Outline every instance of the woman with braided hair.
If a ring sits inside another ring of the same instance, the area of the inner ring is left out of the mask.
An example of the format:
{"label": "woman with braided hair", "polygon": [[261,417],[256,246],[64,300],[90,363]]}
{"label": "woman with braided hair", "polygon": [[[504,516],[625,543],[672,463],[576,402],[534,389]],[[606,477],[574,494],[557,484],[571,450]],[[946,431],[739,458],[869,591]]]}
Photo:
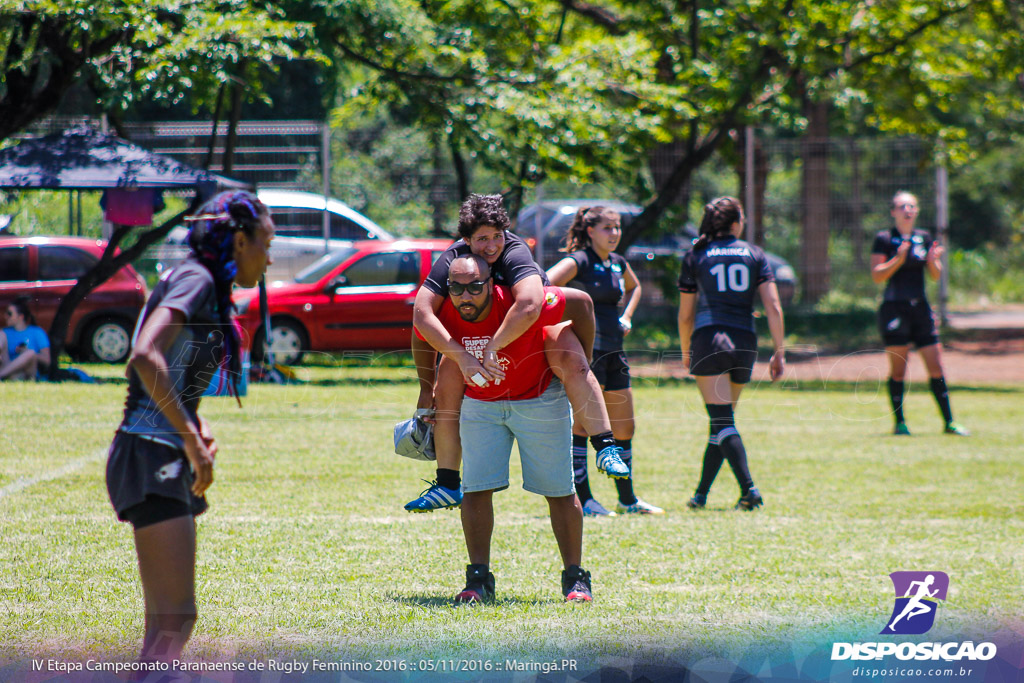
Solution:
{"label": "woman with braided hair", "polygon": [[161,278],[139,320],[127,369],[129,384],[124,416],[109,450],[106,475],[109,496],[119,519],[132,524],[145,605],[145,631],[141,661],[168,661],[179,658],[196,620],[195,582],[196,528],[194,518],[206,510],[205,492],[213,480],[213,462],[218,449],[207,422],[197,414],[200,399],[218,367],[237,400],[237,382],[240,374],[239,339],[231,318],[231,286],[254,287],[270,263],[269,249],[275,230],[267,208],[251,192],[224,192],[210,199],[190,218],[189,257]]}
{"label": "woman with braided hair", "polygon": [[734,410],[743,387],[750,379],[757,349],[753,312],[754,297],[757,293],[763,302],[774,346],[770,364],[770,375],[773,382],[783,374],[785,361],[783,313],[778,293],[765,253],[757,247],[739,239],[743,231],[744,215],[739,201],[732,197],[719,197],[705,206],[699,237],[684,258],[678,283],[681,292],[678,323],[683,360],[695,377],[709,416],[710,434],[704,457],[701,479],[694,496],[688,501],[688,508],[697,509],[705,507],[709,490],[724,460],[728,461],[740,487],[740,497],[734,508],[748,511],[763,505],[763,499],[750,474],[743,442],[735,427]]}

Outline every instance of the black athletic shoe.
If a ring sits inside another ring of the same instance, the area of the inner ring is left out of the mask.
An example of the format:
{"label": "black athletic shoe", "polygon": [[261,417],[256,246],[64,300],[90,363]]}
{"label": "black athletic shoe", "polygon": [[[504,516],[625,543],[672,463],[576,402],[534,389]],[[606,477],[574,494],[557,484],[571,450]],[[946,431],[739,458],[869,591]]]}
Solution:
{"label": "black athletic shoe", "polygon": [[562,571],[561,577],[562,591],[564,597],[567,602],[591,602],[593,598],[591,584],[591,574],[577,565],[572,565],[567,569]]}
{"label": "black athletic shoe", "polygon": [[488,570],[488,566],[483,564],[469,564],[466,571],[466,586],[455,598],[455,602],[471,604],[486,602],[493,602],[495,595],[495,579],[493,574]]}
{"label": "black athletic shoe", "polygon": [[751,511],[762,506],[764,502],[763,498],[756,487],[752,487],[746,495],[740,497],[734,509],[739,510]]}
{"label": "black athletic shoe", "polygon": [[688,508],[696,510],[705,508],[707,501],[707,494],[699,494],[695,493],[686,503]]}

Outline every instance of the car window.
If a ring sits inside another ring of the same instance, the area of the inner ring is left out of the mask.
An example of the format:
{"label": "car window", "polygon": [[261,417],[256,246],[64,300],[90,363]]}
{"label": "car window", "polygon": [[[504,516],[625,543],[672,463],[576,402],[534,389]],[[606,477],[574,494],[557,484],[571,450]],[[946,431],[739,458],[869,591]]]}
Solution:
{"label": "car window", "polygon": [[0,248],[0,281],[8,282],[28,280],[28,251],[26,247],[10,247]]}
{"label": "car window", "polygon": [[331,214],[331,237],[334,239],[359,240],[372,239],[377,239],[377,235],[368,231],[357,223],[343,216],[336,214]]}
{"label": "car window", "polygon": [[347,280],[346,285],[350,287],[408,284],[417,285],[420,269],[418,251],[402,252],[378,253],[370,254],[349,266],[343,273]]}
{"label": "car window", "polygon": [[296,282],[305,284],[317,282],[324,277],[336,267],[352,256],[357,251],[353,248],[343,248],[334,251],[308,266],[297,274],[294,279]]}
{"label": "car window", "polygon": [[[283,237],[323,238],[322,218],[323,212],[317,209],[293,208],[271,208],[272,216],[274,221],[276,235]],[[335,239],[355,240],[376,239],[376,235],[369,232],[357,223],[343,216],[336,214],[331,214],[330,229],[330,238]]]}
{"label": "car window", "polygon": [[73,247],[53,245],[55,246],[40,246],[38,254],[39,262],[39,280],[77,280],[97,263],[97,259],[91,255]]}

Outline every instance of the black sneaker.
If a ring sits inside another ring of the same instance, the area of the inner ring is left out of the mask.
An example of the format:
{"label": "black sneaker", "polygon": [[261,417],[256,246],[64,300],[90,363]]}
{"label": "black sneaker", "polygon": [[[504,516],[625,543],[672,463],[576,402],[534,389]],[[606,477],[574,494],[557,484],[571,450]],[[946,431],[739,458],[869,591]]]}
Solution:
{"label": "black sneaker", "polygon": [[695,493],[686,503],[687,507],[695,510],[702,509],[706,506],[707,498],[706,494]]}
{"label": "black sneaker", "polygon": [[764,502],[763,498],[756,487],[752,487],[746,495],[740,497],[734,509],[739,510],[751,511],[762,506]]}
{"label": "black sneaker", "polygon": [[577,565],[572,565],[567,569],[563,570],[561,576],[562,592],[567,602],[591,602],[593,598],[591,584],[591,574]]}
{"label": "black sneaker", "polygon": [[471,604],[493,601],[495,596],[495,577],[488,569],[488,564],[469,564],[466,571],[466,586],[455,598],[455,602]]}

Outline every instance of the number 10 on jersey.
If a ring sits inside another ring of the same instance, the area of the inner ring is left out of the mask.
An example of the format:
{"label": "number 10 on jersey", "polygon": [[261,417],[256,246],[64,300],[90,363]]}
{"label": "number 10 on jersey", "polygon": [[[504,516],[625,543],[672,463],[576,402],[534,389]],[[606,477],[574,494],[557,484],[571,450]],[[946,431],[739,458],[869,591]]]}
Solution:
{"label": "number 10 on jersey", "polygon": [[744,292],[748,290],[750,282],[749,270],[746,264],[740,263],[735,263],[727,266],[724,264],[718,264],[711,268],[709,272],[716,277],[718,292],[724,292],[728,290],[739,292]]}

